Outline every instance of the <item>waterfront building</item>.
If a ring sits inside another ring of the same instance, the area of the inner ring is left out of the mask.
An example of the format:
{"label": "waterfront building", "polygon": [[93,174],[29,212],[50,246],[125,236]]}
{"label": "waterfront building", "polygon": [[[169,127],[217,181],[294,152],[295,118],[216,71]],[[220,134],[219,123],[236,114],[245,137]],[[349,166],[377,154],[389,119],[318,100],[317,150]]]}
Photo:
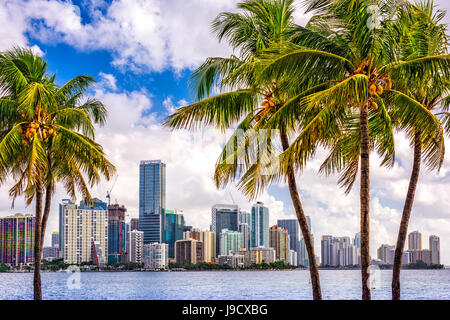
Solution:
{"label": "waterfront building", "polygon": [[222,229],[222,231],[220,235],[220,255],[226,255],[230,252],[238,252],[239,248],[244,248],[243,245],[243,237],[241,232],[237,231],[233,231],[226,229]]}
{"label": "waterfront building", "polygon": [[92,241],[91,250],[91,258],[93,263],[99,267],[101,267],[101,268],[105,266],[105,258],[106,254],[103,250],[100,242],[98,241]]}
{"label": "waterfront building", "polygon": [[227,255],[219,255],[218,258],[218,264],[222,266],[227,265],[233,268],[233,269],[242,268],[245,266],[245,257],[243,253],[239,252],[237,253],[231,253]]}
{"label": "waterfront building", "polygon": [[221,254],[222,252],[220,245],[220,238],[222,230],[226,229],[230,231],[238,231],[238,212],[239,210],[237,205],[217,204],[213,206],[211,211],[212,217],[211,231],[216,233],[216,254]]}
{"label": "waterfront building", "polygon": [[129,252],[129,260],[130,262],[139,263],[143,263],[143,256],[144,236],[144,232],[136,230],[134,230],[129,232],[129,243],[130,247]]}
{"label": "waterfront building", "polygon": [[263,203],[258,201],[252,206],[251,213],[251,224],[250,229],[251,227],[251,247],[262,247],[269,248],[269,208],[265,207]]}
{"label": "waterfront building", "polygon": [[59,251],[57,247],[43,247],[43,251],[42,258],[48,260],[54,259],[59,257]]}
{"label": "waterfront building", "polygon": [[421,249],[423,250],[419,250],[418,261],[423,261],[425,264],[430,265],[432,264],[432,251],[428,249]]}
{"label": "waterfront building", "polygon": [[209,231],[202,231],[195,229],[190,230],[192,231],[187,231],[183,233],[183,239],[186,240],[193,239],[202,242],[203,248],[203,261],[208,263],[215,262],[216,252],[216,236],[215,232]]}
{"label": "waterfront building", "polygon": [[[309,267],[309,259],[308,255],[305,241],[303,235],[302,235],[300,240],[300,244],[299,253],[300,254],[299,259],[299,264],[305,267]],[[309,231],[311,236],[312,245],[314,248],[314,236],[311,231],[311,221],[309,216],[306,216],[306,219]]]}
{"label": "waterfront building", "polygon": [[65,244],[64,245],[65,228],[65,214],[64,216],[66,206],[70,204],[71,205],[75,203],[72,200],[68,199],[62,199],[61,203],[59,205],[59,233],[58,231],[59,237],[59,252],[60,250],[59,256],[64,257],[63,252],[64,254],[64,250]]}
{"label": "waterfront building", "polygon": [[293,266],[298,266],[298,261],[297,252],[293,250],[289,250],[289,255],[288,264],[289,264]]}
{"label": "waterfront building", "polygon": [[245,260],[245,264],[246,266],[250,266],[254,264],[260,264],[265,263],[269,264],[275,262],[275,251],[273,248],[257,247],[255,248],[251,248],[247,251],[242,251],[244,252]]}
{"label": "waterfront building", "polygon": [[185,240],[177,240],[175,243],[175,260],[177,264],[186,265],[191,264],[195,264],[203,262],[203,246],[202,242],[197,240],[191,239]]}
{"label": "waterfront building", "polygon": [[144,265],[145,269],[168,269],[168,244],[164,243],[153,243],[151,244],[144,244]]}
{"label": "waterfront building", "polygon": [[15,215],[4,217],[0,217],[0,263],[16,266],[25,265],[34,263],[34,233],[35,217],[31,215],[15,214]]}
{"label": "waterfront building", "polygon": [[353,245],[357,248],[361,249],[361,235],[359,231],[358,233],[356,233],[353,241]]}
{"label": "waterfront building", "polygon": [[177,240],[183,239],[183,229],[185,224],[184,217],[182,213],[178,211],[169,210],[165,210],[165,215],[166,215],[165,219],[166,223],[165,232],[165,241],[168,245],[168,253],[170,258],[174,258],[175,254],[174,247]]}
{"label": "waterfront building", "polygon": [[152,243],[156,242],[161,243],[165,243],[165,219],[166,197],[166,165],[159,160],[148,160],[140,162],[139,183],[139,225],[138,229],[144,233],[144,244]]}
{"label": "waterfront building", "polygon": [[126,208],[117,204],[108,205],[108,263],[112,264],[115,263],[123,263],[127,261],[128,250],[127,241],[127,233],[129,226],[125,223]]}
{"label": "waterfront building", "polygon": [[393,264],[393,257],[391,253],[393,251],[395,255],[395,246],[390,245],[386,244],[383,244],[378,248],[377,253],[377,258],[382,261],[386,264]]}
{"label": "waterfront building", "polygon": [[408,240],[409,250],[422,250],[422,234],[418,231],[412,231],[408,236]]}
{"label": "waterfront building", "polygon": [[250,248],[251,244],[250,239],[251,241],[251,214],[248,212],[241,210],[239,210],[238,217],[238,231],[242,233],[243,239],[243,247],[247,249]]}
{"label": "waterfront building", "polygon": [[349,237],[334,237],[330,235],[322,236],[321,244],[322,266],[327,267],[339,267],[350,266],[354,265],[359,264],[360,254],[359,248],[352,244]]}
{"label": "waterfront building", "polygon": [[51,245],[53,248],[57,248],[58,252],[60,250],[59,241],[59,232],[53,232],[51,238]]}
{"label": "waterfront building", "polygon": [[434,264],[440,264],[440,239],[439,237],[435,235],[431,235],[429,238],[429,248],[431,251],[431,263]]}
{"label": "waterfront building", "polygon": [[83,262],[92,262],[95,258],[93,254],[101,255],[101,259],[99,259],[99,263],[107,261],[108,245],[108,223],[107,204],[95,197],[92,204],[88,204],[82,200],[78,206],[72,203],[65,203],[61,206],[62,212],[60,212],[64,224],[63,233],[63,254],[64,262],[68,264],[80,264]]}
{"label": "waterfront building", "polygon": [[275,261],[283,261],[288,265],[289,259],[289,237],[288,232],[286,229],[276,226],[272,226],[269,230],[269,246],[275,250]]}
{"label": "waterfront building", "polygon": [[[277,226],[286,229],[290,238],[289,245],[290,250],[295,250],[298,260],[295,265],[305,265],[309,265],[308,261],[308,257],[306,251],[306,246],[302,243],[305,249],[301,251],[300,239],[303,240],[303,237],[300,237],[300,231],[299,224],[297,219],[278,219],[277,222]],[[309,216],[307,216],[308,226],[310,226],[310,221]],[[306,253],[306,255],[302,254]]]}

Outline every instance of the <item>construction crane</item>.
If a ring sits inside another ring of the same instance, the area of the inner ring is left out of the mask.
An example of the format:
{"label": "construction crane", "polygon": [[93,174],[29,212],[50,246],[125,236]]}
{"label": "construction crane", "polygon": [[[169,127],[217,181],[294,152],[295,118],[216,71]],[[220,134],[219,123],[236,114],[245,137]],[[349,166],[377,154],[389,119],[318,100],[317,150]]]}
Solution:
{"label": "construction crane", "polygon": [[106,197],[108,202],[108,206],[110,205],[111,193],[116,183],[118,176],[117,174],[114,179],[114,181],[111,188],[109,188],[111,189],[107,191],[107,193]]}

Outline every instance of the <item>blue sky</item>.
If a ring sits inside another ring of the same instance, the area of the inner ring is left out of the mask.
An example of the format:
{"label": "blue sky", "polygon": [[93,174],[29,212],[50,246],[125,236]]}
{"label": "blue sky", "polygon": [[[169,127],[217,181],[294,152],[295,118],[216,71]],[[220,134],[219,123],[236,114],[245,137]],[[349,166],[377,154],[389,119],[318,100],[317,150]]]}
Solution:
{"label": "blue sky", "polygon": [[[111,160],[118,168],[119,176],[111,197],[127,206],[131,218],[138,215],[138,166],[141,159],[160,159],[167,163],[167,206],[184,210],[187,223],[205,229],[209,227],[211,206],[216,203],[231,203],[231,196],[243,209],[250,210],[251,204],[233,185],[225,190],[217,190],[212,181],[213,167],[226,136],[209,128],[192,135],[186,132],[171,132],[161,127],[161,123],[172,109],[191,102],[187,83],[191,72],[209,56],[228,56],[232,51],[224,44],[219,44],[209,30],[209,24],[220,12],[234,10],[236,1],[224,0],[120,0],[112,1],[94,0],[90,1],[22,0],[0,0],[0,50],[8,49],[13,45],[29,46],[48,61],[50,72],[57,72],[57,81],[62,84],[80,73],[96,77],[99,82],[89,93],[105,102],[111,113],[106,127],[97,129],[97,139],[103,145]],[[320,253],[320,235],[353,236],[359,229],[359,211],[358,184],[347,197],[336,185],[336,177],[325,178],[316,174],[326,152],[320,152],[297,178],[306,213],[311,216],[316,249]],[[373,155],[371,178],[372,184],[372,256],[376,255],[375,250],[382,243],[395,243],[399,219],[411,169],[412,151],[407,141],[400,135],[397,140],[397,163],[391,171],[378,167],[379,160]],[[450,214],[446,197],[450,186],[450,164],[448,155],[440,173],[423,173],[409,230],[419,229],[424,235],[424,247],[428,247],[428,236],[435,233],[441,237],[442,255],[444,263],[450,263],[450,250],[444,245],[450,242]],[[272,187],[258,198],[269,206],[272,224],[279,218],[294,217],[286,184],[281,183]],[[0,215],[16,212],[31,212],[22,203],[11,211],[7,183],[0,188]],[[63,189],[58,187],[47,232],[57,231],[57,202],[66,196]],[[112,183],[104,181],[92,189],[92,194],[103,199]],[[295,14],[296,23],[303,24],[310,18],[299,8]],[[449,9],[448,1],[436,1],[444,9]]]}

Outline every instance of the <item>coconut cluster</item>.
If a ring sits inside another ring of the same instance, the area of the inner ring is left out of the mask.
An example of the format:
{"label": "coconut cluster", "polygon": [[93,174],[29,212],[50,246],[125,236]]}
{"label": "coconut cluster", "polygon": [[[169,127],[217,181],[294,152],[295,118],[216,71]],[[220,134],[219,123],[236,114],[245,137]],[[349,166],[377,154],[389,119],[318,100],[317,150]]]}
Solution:
{"label": "coconut cluster", "polygon": [[[56,136],[56,131],[54,127],[50,125],[36,121],[33,121],[33,122],[26,124],[22,126],[22,144],[24,145],[28,145],[28,143],[32,140],[35,135],[35,134],[39,134],[40,136],[43,140],[47,140],[50,136]],[[22,116],[24,117],[23,113]]]}
{"label": "coconut cluster", "polygon": [[260,111],[255,115],[255,119],[256,121],[260,121],[266,114],[274,109],[276,105],[275,101],[273,97],[273,93],[269,92],[268,92],[264,94],[264,99],[261,106],[262,106]]}

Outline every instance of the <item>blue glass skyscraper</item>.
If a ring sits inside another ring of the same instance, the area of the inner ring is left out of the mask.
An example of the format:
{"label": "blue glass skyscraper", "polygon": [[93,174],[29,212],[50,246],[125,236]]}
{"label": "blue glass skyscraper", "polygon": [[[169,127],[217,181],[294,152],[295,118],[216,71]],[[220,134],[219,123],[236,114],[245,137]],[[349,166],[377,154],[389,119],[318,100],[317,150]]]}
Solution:
{"label": "blue glass skyscraper", "polygon": [[139,230],[144,233],[144,244],[155,243],[153,242],[161,243],[165,242],[165,216],[166,194],[166,165],[159,160],[147,160],[140,163],[139,186]]}
{"label": "blue glass skyscraper", "polygon": [[216,253],[219,254],[220,252],[220,235],[223,229],[227,229],[231,231],[238,231],[238,212],[239,210],[237,205],[227,205],[217,204],[212,207],[212,218],[211,231],[216,232]]}
{"label": "blue glass skyscraper", "polygon": [[251,243],[251,247],[262,247],[269,248],[269,209],[261,202],[257,202],[252,206],[251,215],[251,237],[250,241]]}
{"label": "blue glass skyscraper", "polygon": [[165,210],[166,215],[165,217],[166,221],[165,236],[165,241],[168,245],[168,252],[170,258],[175,258],[175,253],[174,249],[175,247],[175,241],[183,239],[183,230],[185,225],[184,218],[183,214],[177,213],[172,210]]}

